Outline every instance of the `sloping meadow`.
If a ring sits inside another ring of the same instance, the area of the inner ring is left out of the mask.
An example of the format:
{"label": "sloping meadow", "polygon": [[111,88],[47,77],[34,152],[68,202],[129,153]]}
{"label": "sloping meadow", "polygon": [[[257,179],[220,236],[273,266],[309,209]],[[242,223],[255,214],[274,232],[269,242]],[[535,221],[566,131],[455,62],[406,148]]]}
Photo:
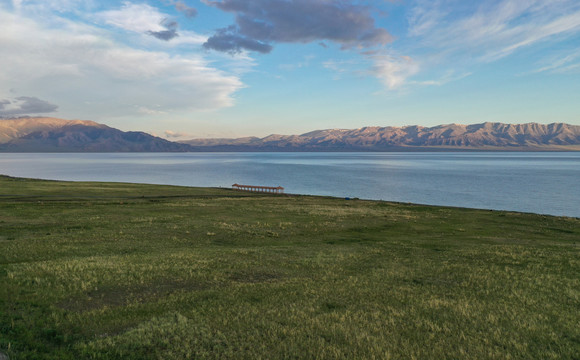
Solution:
{"label": "sloping meadow", "polygon": [[510,358],[575,359],[580,352],[579,308],[580,300],[580,220],[529,214],[437,207],[319,197],[255,194],[218,189],[103,183],[69,183],[0,177],[0,352],[14,359],[264,359],[287,358],[314,359],[403,359]]}

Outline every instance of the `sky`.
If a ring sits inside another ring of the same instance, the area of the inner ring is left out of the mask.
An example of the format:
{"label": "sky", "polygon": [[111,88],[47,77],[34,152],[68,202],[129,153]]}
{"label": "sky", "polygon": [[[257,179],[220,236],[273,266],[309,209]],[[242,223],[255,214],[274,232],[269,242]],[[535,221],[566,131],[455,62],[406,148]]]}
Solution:
{"label": "sky", "polygon": [[45,116],[96,121],[126,131],[144,131],[172,140],[215,137],[265,136],[271,134],[299,134],[318,129],[447,124],[558,122],[580,125],[580,0],[385,0],[367,1],[341,0],[148,0],[121,1],[99,0],[0,0],[0,117]]}

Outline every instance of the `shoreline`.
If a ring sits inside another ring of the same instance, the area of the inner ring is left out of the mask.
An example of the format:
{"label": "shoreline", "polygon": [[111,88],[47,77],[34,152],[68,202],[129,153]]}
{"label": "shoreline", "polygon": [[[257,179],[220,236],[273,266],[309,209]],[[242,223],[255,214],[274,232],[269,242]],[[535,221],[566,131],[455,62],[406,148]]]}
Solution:
{"label": "shoreline", "polygon": [[[148,183],[144,183],[105,181],[64,180],[35,178],[17,177],[8,175],[0,174],[0,179],[5,178],[17,180],[25,180],[70,183],[111,184],[127,185],[171,187],[189,189],[203,189],[208,190],[212,189],[229,191],[240,194],[234,197],[309,197],[325,199],[332,199],[350,201],[356,201],[379,202],[398,205],[402,205],[423,207],[444,208],[463,210],[473,210],[535,215],[575,219],[580,219],[580,216],[559,215],[503,209],[494,209],[470,207],[410,202],[386,200],[327,195],[288,193],[277,194],[246,191],[223,187],[209,187]],[[87,196],[78,194],[76,195],[69,195],[70,199],[76,199],[80,200],[87,199],[138,199],[159,198],[159,196],[138,196],[130,197],[124,196],[118,197],[96,196]],[[0,199],[13,197],[25,199],[28,198],[41,198],[49,200],[51,198],[57,199],[62,197],[58,195],[39,195],[13,194],[2,194],[0,189]],[[232,197],[232,195],[220,195],[223,197]],[[188,196],[174,195],[175,198]],[[207,197],[217,197],[214,195],[207,195]],[[197,199],[200,196],[192,196]]]}

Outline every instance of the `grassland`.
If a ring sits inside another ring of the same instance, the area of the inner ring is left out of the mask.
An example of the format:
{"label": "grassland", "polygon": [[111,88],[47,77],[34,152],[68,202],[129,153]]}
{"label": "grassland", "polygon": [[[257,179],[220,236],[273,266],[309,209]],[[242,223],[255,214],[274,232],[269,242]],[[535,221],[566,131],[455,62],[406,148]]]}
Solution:
{"label": "grassland", "polygon": [[0,177],[0,352],[14,359],[525,359],[580,359],[580,219],[505,212],[436,207],[318,197],[261,195],[217,189],[105,183],[70,183]]}

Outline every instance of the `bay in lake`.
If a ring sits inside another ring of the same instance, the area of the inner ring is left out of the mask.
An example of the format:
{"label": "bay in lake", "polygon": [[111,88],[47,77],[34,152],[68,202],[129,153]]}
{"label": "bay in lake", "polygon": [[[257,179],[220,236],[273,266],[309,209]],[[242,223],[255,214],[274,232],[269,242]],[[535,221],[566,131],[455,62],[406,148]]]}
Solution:
{"label": "bay in lake", "polygon": [[287,193],[323,195],[427,204],[529,212],[580,217],[580,153],[526,153],[504,152],[446,153],[84,153],[0,154],[0,174],[23,177],[63,180],[130,182],[195,186],[228,187],[235,183],[251,185],[284,186]]}

